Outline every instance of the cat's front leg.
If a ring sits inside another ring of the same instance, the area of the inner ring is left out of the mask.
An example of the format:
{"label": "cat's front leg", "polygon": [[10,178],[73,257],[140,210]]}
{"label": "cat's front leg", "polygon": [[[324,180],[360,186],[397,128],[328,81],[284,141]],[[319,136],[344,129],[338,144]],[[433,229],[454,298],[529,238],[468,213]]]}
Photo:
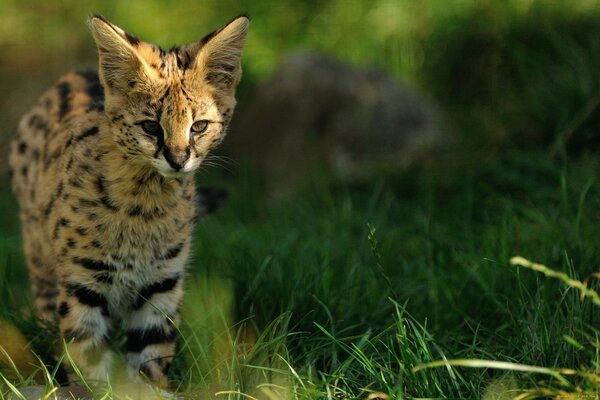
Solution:
{"label": "cat's front leg", "polygon": [[137,377],[141,374],[163,387],[167,386],[167,375],[175,350],[175,345],[180,319],[179,315],[183,291],[183,274],[179,272],[172,272],[139,290],[134,300],[128,317],[125,322],[127,359],[130,367],[130,373]]}
{"label": "cat's front leg", "polygon": [[[104,295],[83,284],[71,282],[66,278],[61,284],[58,307],[59,323],[62,338],[66,343],[66,351],[81,371],[85,380],[107,382],[112,359],[112,354],[109,347],[111,324],[108,313],[107,301]],[[70,380],[78,380],[67,356],[63,361],[70,373]]]}

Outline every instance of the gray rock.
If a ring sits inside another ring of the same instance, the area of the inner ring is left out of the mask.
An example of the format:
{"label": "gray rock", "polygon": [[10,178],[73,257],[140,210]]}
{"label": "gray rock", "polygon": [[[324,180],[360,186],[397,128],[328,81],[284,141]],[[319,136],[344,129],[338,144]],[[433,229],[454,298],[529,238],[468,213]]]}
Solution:
{"label": "gray rock", "polygon": [[225,147],[234,157],[254,161],[277,186],[282,183],[289,183],[324,166],[339,177],[350,178],[367,174],[373,169],[403,167],[418,159],[442,142],[442,117],[436,107],[421,94],[380,71],[358,69],[333,58],[309,52],[297,52],[288,56],[271,76],[256,88],[246,101],[240,102]]}

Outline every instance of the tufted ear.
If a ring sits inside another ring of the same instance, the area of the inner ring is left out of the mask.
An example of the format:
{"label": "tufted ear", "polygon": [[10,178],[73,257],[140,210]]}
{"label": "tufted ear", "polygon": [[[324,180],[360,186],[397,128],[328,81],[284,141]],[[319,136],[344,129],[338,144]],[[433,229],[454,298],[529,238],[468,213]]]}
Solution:
{"label": "tufted ear", "polygon": [[204,81],[222,90],[229,91],[235,89],[241,78],[241,54],[247,35],[249,24],[249,18],[246,16],[239,16],[220,29],[206,36],[199,42],[186,46],[186,51],[194,61],[192,62],[192,66],[197,76],[203,77]]}
{"label": "tufted ear", "polygon": [[127,91],[134,81],[148,79],[153,73],[148,64],[141,55],[140,50],[141,46],[147,45],[138,39],[114,25],[107,20],[100,16],[96,15],[89,18],[89,24],[98,49],[99,57],[99,74],[102,82],[105,88],[108,92],[115,90]]}

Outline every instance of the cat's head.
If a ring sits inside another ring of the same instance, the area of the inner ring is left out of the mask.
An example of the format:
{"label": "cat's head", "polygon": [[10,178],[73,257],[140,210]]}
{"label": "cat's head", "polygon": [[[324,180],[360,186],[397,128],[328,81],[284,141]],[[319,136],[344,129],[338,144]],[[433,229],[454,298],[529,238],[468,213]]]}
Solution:
{"label": "cat's head", "polygon": [[166,177],[175,176],[196,170],[212,148],[222,141],[235,106],[235,89],[241,78],[240,58],[250,20],[245,16],[237,17],[228,24],[197,42],[165,51],[155,45],[141,41],[100,16],[92,16],[89,23],[99,51],[99,73],[105,94],[105,111],[112,127],[115,143],[131,159],[153,167]]}

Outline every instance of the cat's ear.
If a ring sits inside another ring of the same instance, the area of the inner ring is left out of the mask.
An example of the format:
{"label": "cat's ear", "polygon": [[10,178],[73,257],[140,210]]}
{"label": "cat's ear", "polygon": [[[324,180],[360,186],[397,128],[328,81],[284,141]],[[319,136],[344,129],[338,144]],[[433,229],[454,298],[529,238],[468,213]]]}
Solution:
{"label": "cat's ear", "polygon": [[137,49],[144,44],[140,40],[119,28],[100,16],[95,15],[89,18],[89,24],[98,49],[99,57],[99,74],[104,86],[108,91],[121,89],[126,91],[130,87],[132,82],[147,78],[151,71],[150,67],[141,55]]}
{"label": "cat's ear", "polygon": [[199,42],[187,46],[186,50],[190,55],[193,60],[192,65],[195,74],[200,77],[206,82],[222,90],[228,91],[235,89],[241,78],[241,54],[247,35],[249,24],[249,18],[246,16],[239,16],[220,29],[208,35]]}

